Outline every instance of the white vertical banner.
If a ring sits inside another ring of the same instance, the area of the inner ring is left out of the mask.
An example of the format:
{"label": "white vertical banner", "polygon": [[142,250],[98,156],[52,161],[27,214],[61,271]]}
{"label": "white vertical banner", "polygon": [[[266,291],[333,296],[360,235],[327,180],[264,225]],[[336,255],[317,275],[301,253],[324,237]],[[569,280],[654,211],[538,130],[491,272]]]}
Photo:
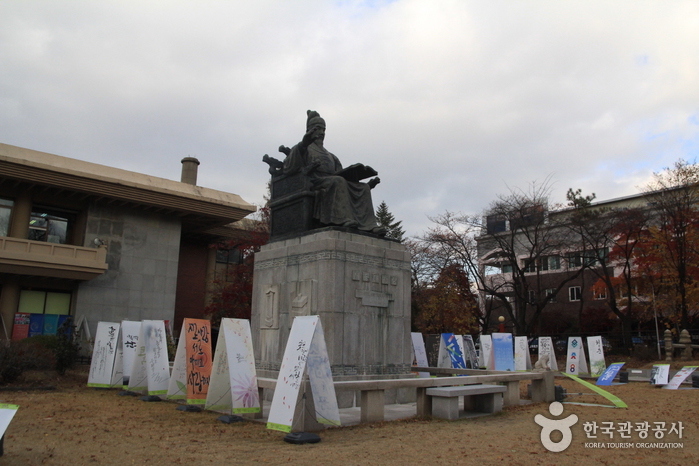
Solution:
{"label": "white vertical banner", "polygon": [[464,363],[464,368],[468,368],[466,362],[468,358],[467,359],[467,354],[465,350],[464,340],[462,335],[458,335],[454,334],[455,338]]}
{"label": "white vertical banner", "polygon": [[[429,367],[425,345],[423,337],[421,333],[417,332],[411,332],[411,337],[412,345],[414,353],[415,360],[418,366],[423,367]],[[419,377],[424,378],[429,378],[430,374],[427,372],[419,372]]]}
{"label": "white vertical banner", "polygon": [[495,370],[493,347],[492,339],[490,335],[480,335],[480,346],[479,361],[480,367],[484,367],[488,370]]}
{"label": "white vertical banner", "polygon": [[97,328],[87,386],[92,387],[108,388],[112,386],[120,327],[120,323],[110,322],[99,322]]}
{"label": "white vertical banner", "polygon": [[670,366],[669,364],[657,364],[652,367],[651,371],[650,384],[655,385],[668,385]]}
{"label": "white vertical banner", "polygon": [[260,403],[250,325],[248,320],[242,319],[222,318],[214,357],[210,383],[206,401],[205,409],[209,410],[234,414],[260,412]]}
{"label": "white vertical banner", "polygon": [[514,336],[514,348],[515,370],[518,371],[528,371],[532,369],[531,360],[528,345],[527,337],[523,336]]}
{"label": "white vertical banner", "polygon": [[590,363],[590,373],[591,377],[599,377],[606,371],[606,365],[602,341],[602,336],[587,337],[589,359]]}
{"label": "white vertical banner", "polygon": [[583,375],[589,375],[582,338],[580,337],[569,337],[568,342],[567,354],[565,372],[572,375],[582,376]]}
{"label": "white vertical banner", "polygon": [[339,425],[339,412],[334,394],[334,388],[329,388],[327,378],[332,386],[332,381],[326,347],[314,339],[318,327],[321,327],[320,334],[324,341],[320,320],[318,316],[299,316],[294,319],[285,350],[271,406],[267,424],[267,428],[291,433],[295,410],[307,363],[310,359],[316,367],[309,367],[309,375],[312,391],[314,386],[321,390],[320,396],[329,396],[332,391],[332,399],[323,400],[314,393],[314,402],[318,412],[318,404],[324,405],[323,412],[318,421]]}
{"label": "white vertical banner", "polygon": [[115,356],[114,367],[113,366],[111,385],[112,387],[123,386],[123,347],[122,343],[121,328],[120,331],[120,335],[117,341],[117,347]]}
{"label": "white vertical banner", "polygon": [[558,368],[553,343],[551,337],[538,337],[538,356],[540,360],[544,355],[549,355],[549,360],[548,367],[553,371],[558,371]]}
{"label": "white vertical banner", "polygon": [[470,369],[478,369],[479,367],[478,354],[475,348],[475,344],[471,335],[463,335],[464,347],[465,352],[464,357],[470,364]]}
{"label": "white vertical banner", "polygon": [[169,381],[167,393],[167,398],[176,400],[185,399],[187,398],[187,375],[186,352],[186,331],[184,323],[183,324],[181,330],[172,370]]}
{"label": "white vertical banner", "polygon": [[138,340],[141,323],[140,321],[121,321],[121,336],[123,360],[123,381],[124,389],[128,388],[129,381],[132,371],[134,360],[137,352]]}
{"label": "white vertical banner", "polygon": [[138,336],[135,341],[136,345],[132,365],[131,373],[127,387],[129,391],[141,393],[146,393],[148,389],[148,373],[146,367],[147,366],[146,351],[143,322],[140,324]]}
{"label": "white vertical banner", "polygon": [[168,388],[170,375],[165,326],[163,320],[144,320],[142,323],[142,333],[145,339],[146,363],[148,394],[157,396],[166,395]]}
{"label": "white vertical banner", "polygon": [[340,417],[328,354],[323,330],[321,322],[318,316],[308,316],[317,318],[317,323],[310,349],[307,361],[307,367],[315,408],[316,418],[319,423],[334,426],[341,426]]}
{"label": "white vertical banner", "polygon": [[0,403],[0,439],[2,438],[6,430],[17,411],[19,407],[18,405]]}
{"label": "white vertical banner", "polygon": [[693,373],[699,366],[686,366],[676,373],[670,381],[670,383],[662,387],[664,389],[668,389],[677,390],[687,377]]}

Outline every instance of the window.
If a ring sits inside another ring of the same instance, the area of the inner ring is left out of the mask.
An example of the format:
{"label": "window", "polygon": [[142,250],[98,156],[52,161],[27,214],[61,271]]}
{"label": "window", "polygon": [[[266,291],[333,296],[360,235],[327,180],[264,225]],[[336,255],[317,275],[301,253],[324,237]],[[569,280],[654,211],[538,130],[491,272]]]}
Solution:
{"label": "window", "polygon": [[75,215],[66,212],[56,211],[37,207],[32,211],[29,224],[29,230],[28,239],[30,240],[64,244],[68,243],[69,239],[69,229],[73,222]]}
{"label": "window", "polygon": [[574,287],[569,287],[569,301],[580,301],[582,297],[581,296],[581,287],[579,286],[572,286]]}
{"label": "window", "polygon": [[607,299],[607,289],[605,288],[601,290],[599,290],[594,292],[594,299],[597,300],[603,300]]}
{"label": "window", "polygon": [[512,273],[513,269],[511,264],[506,264],[502,265],[502,273]]}
{"label": "window", "polygon": [[13,205],[13,201],[5,199],[0,198],[0,236],[7,236],[9,231],[10,219]]}
{"label": "window", "polygon": [[550,300],[549,298],[549,303],[555,303],[557,302],[556,295],[556,289],[552,289],[547,289],[545,290],[546,294],[547,297],[551,296]]}
{"label": "window", "polygon": [[[13,330],[13,338],[23,338],[29,336],[42,335],[55,335],[60,327],[70,314],[71,297],[71,293],[50,291],[32,290],[21,290],[18,310],[18,314],[28,314],[25,329],[19,328],[16,324]],[[15,321],[17,324],[17,316],[15,316]]]}
{"label": "window", "polygon": [[561,263],[560,256],[546,256],[542,258],[541,262],[542,266],[542,270],[546,271],[551,270],[557,270],[561,268]]}
{"label": "window", "polygon": [[570,253],[568,254],[566,260],[567,258],[568,267],[571,268],[577,268],[582,266],[583,264],[582,255],[578,252],[574,253]]}
{"label": "window", "polygon": [[536,271],[536,261],[532,259],[528,259],[530,260],[524,260],[523,262],[523,266],[522,271],[525,273],[535,273]]}
{"label": "window", "polygon": [[235,248],[231,249],[220,249],[216,251],[215,279],[230,281],[234,267],[242,262],[242,257],[239,250]]}

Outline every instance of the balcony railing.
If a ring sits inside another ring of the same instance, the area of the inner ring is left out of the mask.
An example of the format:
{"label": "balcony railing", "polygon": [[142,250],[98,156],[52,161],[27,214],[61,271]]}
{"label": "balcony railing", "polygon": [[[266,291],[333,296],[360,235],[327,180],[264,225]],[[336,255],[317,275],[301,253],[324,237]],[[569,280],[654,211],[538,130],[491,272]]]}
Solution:
{"label": "balcony railing", "polygon": [[103,246],[96,249],[63,244],[59,244],[8,237],[0,237],[0,272],[47,277],[64,278],[76,280],[89,280],[95,278],[105,272],[108,267],[106,261],[107,248]]}

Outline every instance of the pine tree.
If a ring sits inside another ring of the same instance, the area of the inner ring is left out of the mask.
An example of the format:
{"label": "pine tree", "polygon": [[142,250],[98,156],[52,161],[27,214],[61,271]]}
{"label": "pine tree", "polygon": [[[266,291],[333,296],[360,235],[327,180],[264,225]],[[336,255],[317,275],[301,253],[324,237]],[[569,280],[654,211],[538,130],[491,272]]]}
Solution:
{"label": "pine tree", "polygon": [[387,230],[386,238],[393,239],[402,242],[403,240],[404,231],[401,226],[402,221],[395,221],[395,217],[390,212],[386,203],[383,200],[377,208],[376,213],[376,217],[379,225],[383,227]]}

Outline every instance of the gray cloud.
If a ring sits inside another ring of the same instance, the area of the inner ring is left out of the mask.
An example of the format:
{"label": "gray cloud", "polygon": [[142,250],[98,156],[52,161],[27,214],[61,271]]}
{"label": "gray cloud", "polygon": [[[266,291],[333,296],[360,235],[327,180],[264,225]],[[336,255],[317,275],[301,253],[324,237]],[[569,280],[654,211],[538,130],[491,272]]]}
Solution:
{"label": "gray cloud", "polygon": [[603,199],[632,194],[655,172],[680,157],[694,159],[699,152],[699,32],[699,6],[694,2],[577,2],[353,1],[339,2],[297,1],[177,1],[50,2],[7,0],[0,5],[0,123],[2,142],[178,180],[180,158],[189,155],[200,157],[200,185],[235,192],[251,202],[261,203],[268,176],[260,156],[301,140],[307,108],[318,110],[328,122],[327,146],[346,164],[365,162],[378,169],[383,182],[374,190],[375,203],[384,200],[413,236],[427,227],[427,217],[448,209],[474,213],[483,210],[498,193],[552,176],[554,201],[562,202],[568,187],[579,187]]}

